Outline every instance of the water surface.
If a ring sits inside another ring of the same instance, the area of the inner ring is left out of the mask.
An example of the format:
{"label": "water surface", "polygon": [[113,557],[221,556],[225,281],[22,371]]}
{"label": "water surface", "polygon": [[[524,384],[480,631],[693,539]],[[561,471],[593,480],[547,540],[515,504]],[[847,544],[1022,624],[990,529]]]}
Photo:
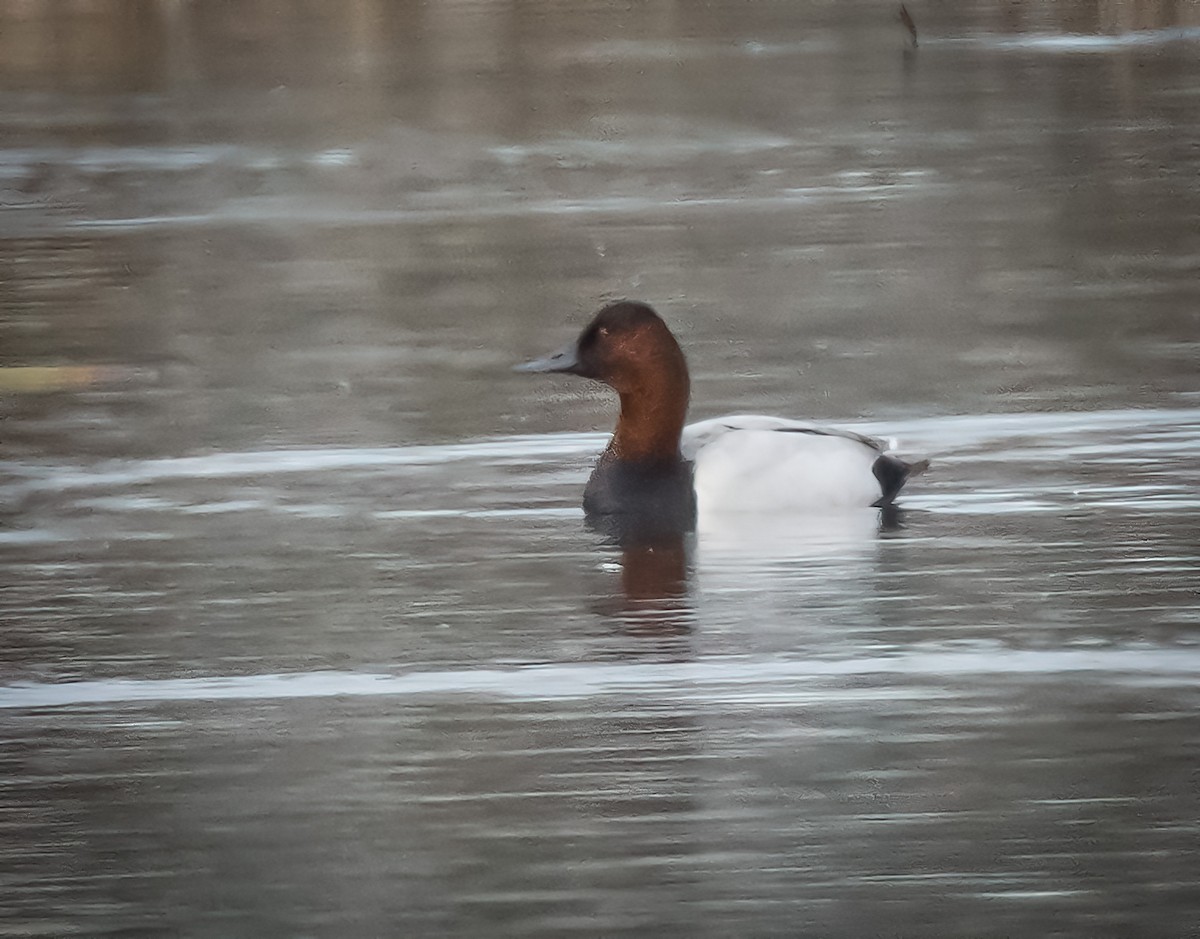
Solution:
{"label": "water surface", "polygon": [[[0,825],[0,930],[26,936],[831,936],[1187,936],[1200,918],[1194,875],[1200,804],[1200,496],[1200,193],[1196,80],[1200,22],[1186,6],[1148,3],[915,6],[917,48],[891,10],[873,5],[463,2],[208,6],[160,2],[0,7]],[[741,411],[806,416],[881,435],[935,465],[908,488],[898,526],[868,511],[821,519],[725,519],[664,550],[619,549],[586,528],[577,502],[614,414],[605,391],[570,379],[512,374],[510,365],[564,343],[606,297],[648,299],[679,334],[692,363],[694,417]]]}

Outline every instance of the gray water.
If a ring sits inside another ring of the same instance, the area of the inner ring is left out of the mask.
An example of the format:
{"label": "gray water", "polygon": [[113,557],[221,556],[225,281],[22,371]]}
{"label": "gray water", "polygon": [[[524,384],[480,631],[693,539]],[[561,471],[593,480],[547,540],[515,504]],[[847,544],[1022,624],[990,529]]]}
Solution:
{"label": "gray water", "polygon": [[[1197,936],[1200,920],[1200,147],[1200,14],[1191,3],[911,4],[917,47],[888,3],[453,2],[32,4],[0,1],[0,935],[22,936],[946,936]],[[754,411],[808,417],[883,435],[935,465],[906,489],[900,525],[882,530],[874,511],[825,519],[735,518],[660,551],[612,546],[585,528],[578,498],[615,413],[605,389],[567,378],[512,374],[510,365],[566,342],[606,297],[649,300],[677,331],[693,366],[693,417]]]}

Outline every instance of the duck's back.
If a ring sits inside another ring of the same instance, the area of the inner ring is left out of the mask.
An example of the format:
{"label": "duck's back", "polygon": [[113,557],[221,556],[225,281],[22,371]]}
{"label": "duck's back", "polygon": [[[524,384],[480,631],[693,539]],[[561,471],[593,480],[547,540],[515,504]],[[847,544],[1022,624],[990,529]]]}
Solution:
{"label": "duck's back", "polygon": [[782,418],[740,415],[697,422],[684,428],[681,444],[682,455],[693,463],[697,506],[700,513],[726,511],[776,512],[830,510],[888,504],[908,476],[908,464],[884,454],[884,443],[860,434]]}

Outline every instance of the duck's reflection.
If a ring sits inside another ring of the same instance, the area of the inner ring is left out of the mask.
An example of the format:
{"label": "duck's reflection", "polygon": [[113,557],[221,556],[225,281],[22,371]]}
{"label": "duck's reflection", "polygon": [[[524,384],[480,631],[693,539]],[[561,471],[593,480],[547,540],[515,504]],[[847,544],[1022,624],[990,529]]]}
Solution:
{"label": "duck's reflection", "polygon": [[651,604],[685,598],[688,591],[689,552],[684,536],[682,534],[652,542],[622,545],[621,563],[622,567],[621,581],[623,594],[627,602],[633,605],[644,603]]}
{"label": "duck's reflection", "polygon": [[723,558],[740,568],[760,566],[768,562],[788,561],[818,563],[842,555],[856,556],[871,549],[881,532],[890,530],[899,524],[898,512],[892,505],[886,509],[866,508],[802,515],[770,515],[755,513],[719,513],[701,514],[697,523],[699,554],[706,559]]}
{"label": "duck's reflection", "polygon": [[694,615],[689,589],[693,535],[682,527],[648,523],[645,518],[634,515],[588,515],[587,527],[601,536],[604,543],[619,549],[619,591],[603,612],[618,615],[627,632],[642,634],[677,635],[691,631]]}
{"label": "duck's reflection", "polygon": [[745,513],[701,515],[693,531],[650,526],[634,516],[588,517],[588,527],[602,536],[604,544],[618,548],[619,579],[598,611],[621,620],[623,630],[632,634],[677,635],[691,631],[696,621],[698,597],[707,596],[706,608],[724,597],[737,597],[755,609],[754,595],[784,581],[793,600],[797,587],[821,608],[829,607],[827,594],[853,583],[868,583],[877,565],[880,538],[900,526],[898,510],[864,509],[798,518]]}

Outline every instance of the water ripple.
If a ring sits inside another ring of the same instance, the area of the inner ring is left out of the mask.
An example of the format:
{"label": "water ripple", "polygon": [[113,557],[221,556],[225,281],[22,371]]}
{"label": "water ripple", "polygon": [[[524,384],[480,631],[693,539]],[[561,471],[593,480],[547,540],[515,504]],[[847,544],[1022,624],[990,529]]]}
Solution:
{"label": "water ripple", "polygon": [[964,648],[915,649],[898,655],[824,660],[762,660],[746,657],[726,657],[679,663],[555,664],[419,672],[397,675],[333,671],[153,680],[113,680],[60,683],[19,683],[0,688],[0,710],[166,701],[267,700],[375,696],[480,695],[527,701],[577,699],[611,695],[641,697],[652,693],[680,700],[710,702],[787,701],[865,696],[871,699],[930,697],[929,687],[828,687],[823,680],[868,677],[945,681],[986,676],[1048,677],[1072,674],[1103,674],[1108,683],[1136,685],[1174,685],[1200,678],[1200,648],[1119,646],[1083,649],[1013,650],[986,643],[970,643]]}

